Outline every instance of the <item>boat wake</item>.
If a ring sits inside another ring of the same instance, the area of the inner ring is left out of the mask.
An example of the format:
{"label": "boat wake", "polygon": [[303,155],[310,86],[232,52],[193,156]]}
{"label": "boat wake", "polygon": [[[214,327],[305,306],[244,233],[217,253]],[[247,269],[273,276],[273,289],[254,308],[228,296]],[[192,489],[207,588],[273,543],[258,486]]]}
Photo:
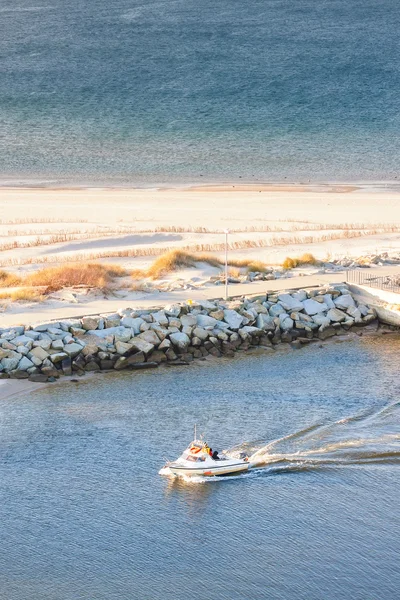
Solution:
{"label": "boat wake", "polygon": [[237,457],[243,452],[247,452],[252,468],[251,472],[267,469],[269,473],[292,471],[299,471],[355,465],[376,464],[400,464],[400,401],[383,407],[372,408],[360,413],[329,423],[314,423],[272,441],[248,441],[225,451],[229,456]]}

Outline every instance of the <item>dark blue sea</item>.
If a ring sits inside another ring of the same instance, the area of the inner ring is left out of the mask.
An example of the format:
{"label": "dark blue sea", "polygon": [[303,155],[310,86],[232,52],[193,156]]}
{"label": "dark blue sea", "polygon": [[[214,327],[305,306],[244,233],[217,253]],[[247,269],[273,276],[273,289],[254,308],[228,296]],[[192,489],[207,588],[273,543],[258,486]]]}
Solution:
{"label": "dark blue sea", "polygon": [[0,0],[0,179],[81,182],[139,183],[235,180],[241,177],[247,181],[395,180],[400,170],[400,2],[394,0],[92,0]]}
{"label": "dark blue sea", "polygon": [[[1,401],[0,407],[0,600],[293,600],[398,600],[400,585],[400,438],[399,365],[400,337],[387,335],[376,338],[364,336],[351,342],[316,344],[302,350],[243,355],[166,369],[98,375],[73,383],[59,383]],[[246,450],[256,467],[246,474],[194,482],[172,480],[157,474],[167,459],[175,459],[192,439],[194,422],[214,449]]]}

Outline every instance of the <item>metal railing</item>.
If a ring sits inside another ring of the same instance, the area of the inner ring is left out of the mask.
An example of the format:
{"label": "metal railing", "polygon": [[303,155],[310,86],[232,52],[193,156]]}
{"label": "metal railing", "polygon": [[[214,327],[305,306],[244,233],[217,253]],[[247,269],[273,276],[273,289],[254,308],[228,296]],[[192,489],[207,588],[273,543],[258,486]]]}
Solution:
{"label": "metal railing", "polygon": [[380,289],[383,290],[400,293],[400,273],[395,275],[375,276],[370,272],[368,273],[362,270],[347,270],[346,280],[348,283],[352,283]]}

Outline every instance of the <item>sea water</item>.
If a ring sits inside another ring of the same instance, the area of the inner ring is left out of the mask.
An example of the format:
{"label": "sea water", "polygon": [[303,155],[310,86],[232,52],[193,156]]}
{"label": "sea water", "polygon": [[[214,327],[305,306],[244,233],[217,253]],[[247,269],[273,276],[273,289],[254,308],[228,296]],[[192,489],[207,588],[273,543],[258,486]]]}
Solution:
{"label": "sea water", "polygon": [[[400,515],[399,511],[400,419],[398,364],[400,337],[384,336],[310,346],[300,351],[259,352],[153,371],[97,375],[77,383],[61,383],[3,401],[0,406],[0,597],[9,600],[49,599],[54,600],[186,600],[193,597],[217,600],[398,600],[400,585]],[[245,475],[190,482],[162,477],[157,473],[167,459],[175,459],[192,439],[194,422],[214,449],[249,453],[255,468]]]}
{"label": "sea water", "polygon": [[0,13],[0,178],[7,183],[90,183],[151,185],[155,183],[243,179],[251,181],[264,180],[395,180],[399,172],[400,138],[400,3],[395,0],[161,0],[1,0]]}

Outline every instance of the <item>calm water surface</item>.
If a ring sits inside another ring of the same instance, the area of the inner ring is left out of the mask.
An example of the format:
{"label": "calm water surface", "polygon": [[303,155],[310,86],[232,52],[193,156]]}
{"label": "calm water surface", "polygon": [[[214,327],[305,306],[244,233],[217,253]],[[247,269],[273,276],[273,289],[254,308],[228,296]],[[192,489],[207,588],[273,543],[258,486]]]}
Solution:
{"label": "calm water surface", "polygon": [[[312,600],[398,600],[400,585],[400,530],[399,493],[400,419],[398,366],[400,339],[390,336],[310,347],[297,352],[244,356],[155,372],[100,376],[75,384],[50,386],[3,402],[0,407],[0,598],[7,600],[118,600],[186,600],[194,596],[211,600],[303,599]],[[165,457],[175,458],[191,438],[194,421],[205,431],[213,448],[247,449],[260,467],[246,475],[198,483],[176,482],[157,475]]]}
{"label": "calm water surface", "polygon": [[92,0],[1,0],[0,11],[0,177],[74,182],[151,183],[208,179],[289,180],[347,179],[394,180],[399,174],[400,136],[400,3],[396,0]]}

